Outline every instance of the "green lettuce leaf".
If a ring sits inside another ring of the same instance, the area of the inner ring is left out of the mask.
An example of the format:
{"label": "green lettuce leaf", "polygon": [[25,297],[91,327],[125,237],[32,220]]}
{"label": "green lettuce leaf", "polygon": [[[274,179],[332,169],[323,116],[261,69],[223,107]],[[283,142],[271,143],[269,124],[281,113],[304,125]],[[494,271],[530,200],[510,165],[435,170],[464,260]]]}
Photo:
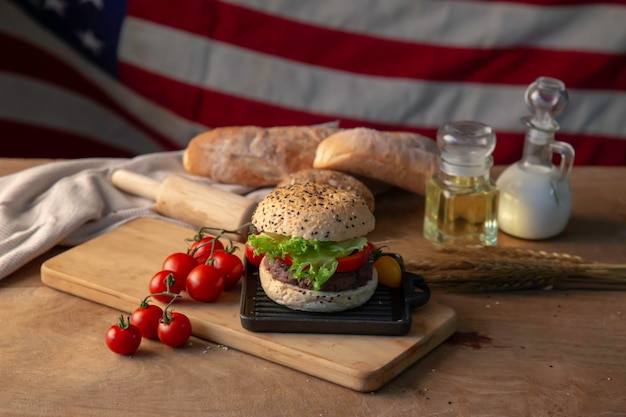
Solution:
{"label": "green lettuce leaf", "polygon": [[367,241],[366,237],[361,237],[339,242],[334,242],[314,240],[309,240],[299,237],[289,237],[278,235],[262,233],[248,236],[249,245],[255,248],[255,254],[265,254],[271,260],[285,258],[288,254],[292,261],[290,269],[293,273],[296,280],[307,279],[313,286],[314,290],[319,290],[324,283],[334,274],[338,264],[337,258],[344,257],[367,246]]}

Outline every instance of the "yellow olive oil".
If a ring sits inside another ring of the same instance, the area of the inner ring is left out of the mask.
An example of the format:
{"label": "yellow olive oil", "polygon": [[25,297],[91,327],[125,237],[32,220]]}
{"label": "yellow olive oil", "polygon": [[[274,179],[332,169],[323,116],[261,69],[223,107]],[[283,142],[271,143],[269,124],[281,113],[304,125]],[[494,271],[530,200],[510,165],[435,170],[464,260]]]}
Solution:
{"label": "yellow olive oil", "polygon": [[438,178],[432,178],[428,184],[426,192],[426,201],[424,227],[424,236],[428,239],[440,243],[490,246],[497,244],[498,228],[497,220],[498,200],[498,189],[482,177],[457,177],[445,182]]}

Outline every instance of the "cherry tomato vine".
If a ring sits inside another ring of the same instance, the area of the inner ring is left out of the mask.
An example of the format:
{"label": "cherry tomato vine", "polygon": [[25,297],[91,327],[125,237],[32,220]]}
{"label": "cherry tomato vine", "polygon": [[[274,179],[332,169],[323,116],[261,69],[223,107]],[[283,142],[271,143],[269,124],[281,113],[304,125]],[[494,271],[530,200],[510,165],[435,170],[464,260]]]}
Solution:
{"label": "cherry tomato vine", "polygon": [[[126,320],[121,315],[119,323],[110,327],[106,335],[106,343],[110,350],[119,354],[130,355],[136,352],[143,338],[150,339],[157,339],[168,346],[177,347],[183,346],[191,336],[192,328],[191,322],[185,314],[173,310],[173,305],[181,300],[185,291],[191,299],[201,302],[216,302],[224,291],[235,287],[243,275],[244,269],[243,261],[234,253],[238,248],[227,235],[237,233],[250,226],[249,222],[236,230],[228,230],[210,227],[201,227],[193,237],[185,240],[187,247],[185,251],[173,253],[165,258],[160,269],[148,281],[148,294]],[[150,303],[151,299],[167,304],[163,307]],[[210,232],[217,232],[214,236]]]}

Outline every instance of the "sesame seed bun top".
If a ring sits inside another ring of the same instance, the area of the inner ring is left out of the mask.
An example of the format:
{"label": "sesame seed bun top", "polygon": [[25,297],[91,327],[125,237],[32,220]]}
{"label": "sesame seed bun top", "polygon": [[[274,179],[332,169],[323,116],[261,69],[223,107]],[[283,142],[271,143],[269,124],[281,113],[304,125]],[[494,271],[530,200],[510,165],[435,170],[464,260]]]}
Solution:
{"label": "sesame seed bun top", "polygon": [[364,236],[375,228],[375,219],[366,202],[353,191],[340,189],[327,184],[311,183],[297,183],[282,187],[277,187],[260,202],[252,216],[252,223],[258,231],[278,234],[287,236],[324,241],[341,241]]}
{"label": "sesame seed bun top", "polygon": [[362,182],[353,176],[339,171],[320,169],[304,169],[290,174],[279,183],[276,187],[283,187],[291,184],[313,182],[331,185],[340,189],[352,190],[365,200],[371,211],[374,212],[375,206],[375,198],[371,190]]}

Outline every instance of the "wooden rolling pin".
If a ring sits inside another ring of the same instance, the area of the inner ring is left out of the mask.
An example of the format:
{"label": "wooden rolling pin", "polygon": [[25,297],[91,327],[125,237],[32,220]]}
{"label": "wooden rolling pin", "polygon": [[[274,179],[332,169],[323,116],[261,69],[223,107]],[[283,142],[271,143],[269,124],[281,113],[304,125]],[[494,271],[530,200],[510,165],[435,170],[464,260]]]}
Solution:
{"label": "wooden rolling pin", "polygon": [[[176,175],[170,175],[161,183],[151,178],[126,170],[117,170],[112,174],[111,181],[118,188],[126,192],[153,200],[159,213],[172,218],[183,221],[197,227],[209,227],[222,228],[226,230],[237,230],[243,225],[249,222],[257,203],[243,196]],[[238,240],[245,241],[249,228],[243,228],[237,236]]]}

